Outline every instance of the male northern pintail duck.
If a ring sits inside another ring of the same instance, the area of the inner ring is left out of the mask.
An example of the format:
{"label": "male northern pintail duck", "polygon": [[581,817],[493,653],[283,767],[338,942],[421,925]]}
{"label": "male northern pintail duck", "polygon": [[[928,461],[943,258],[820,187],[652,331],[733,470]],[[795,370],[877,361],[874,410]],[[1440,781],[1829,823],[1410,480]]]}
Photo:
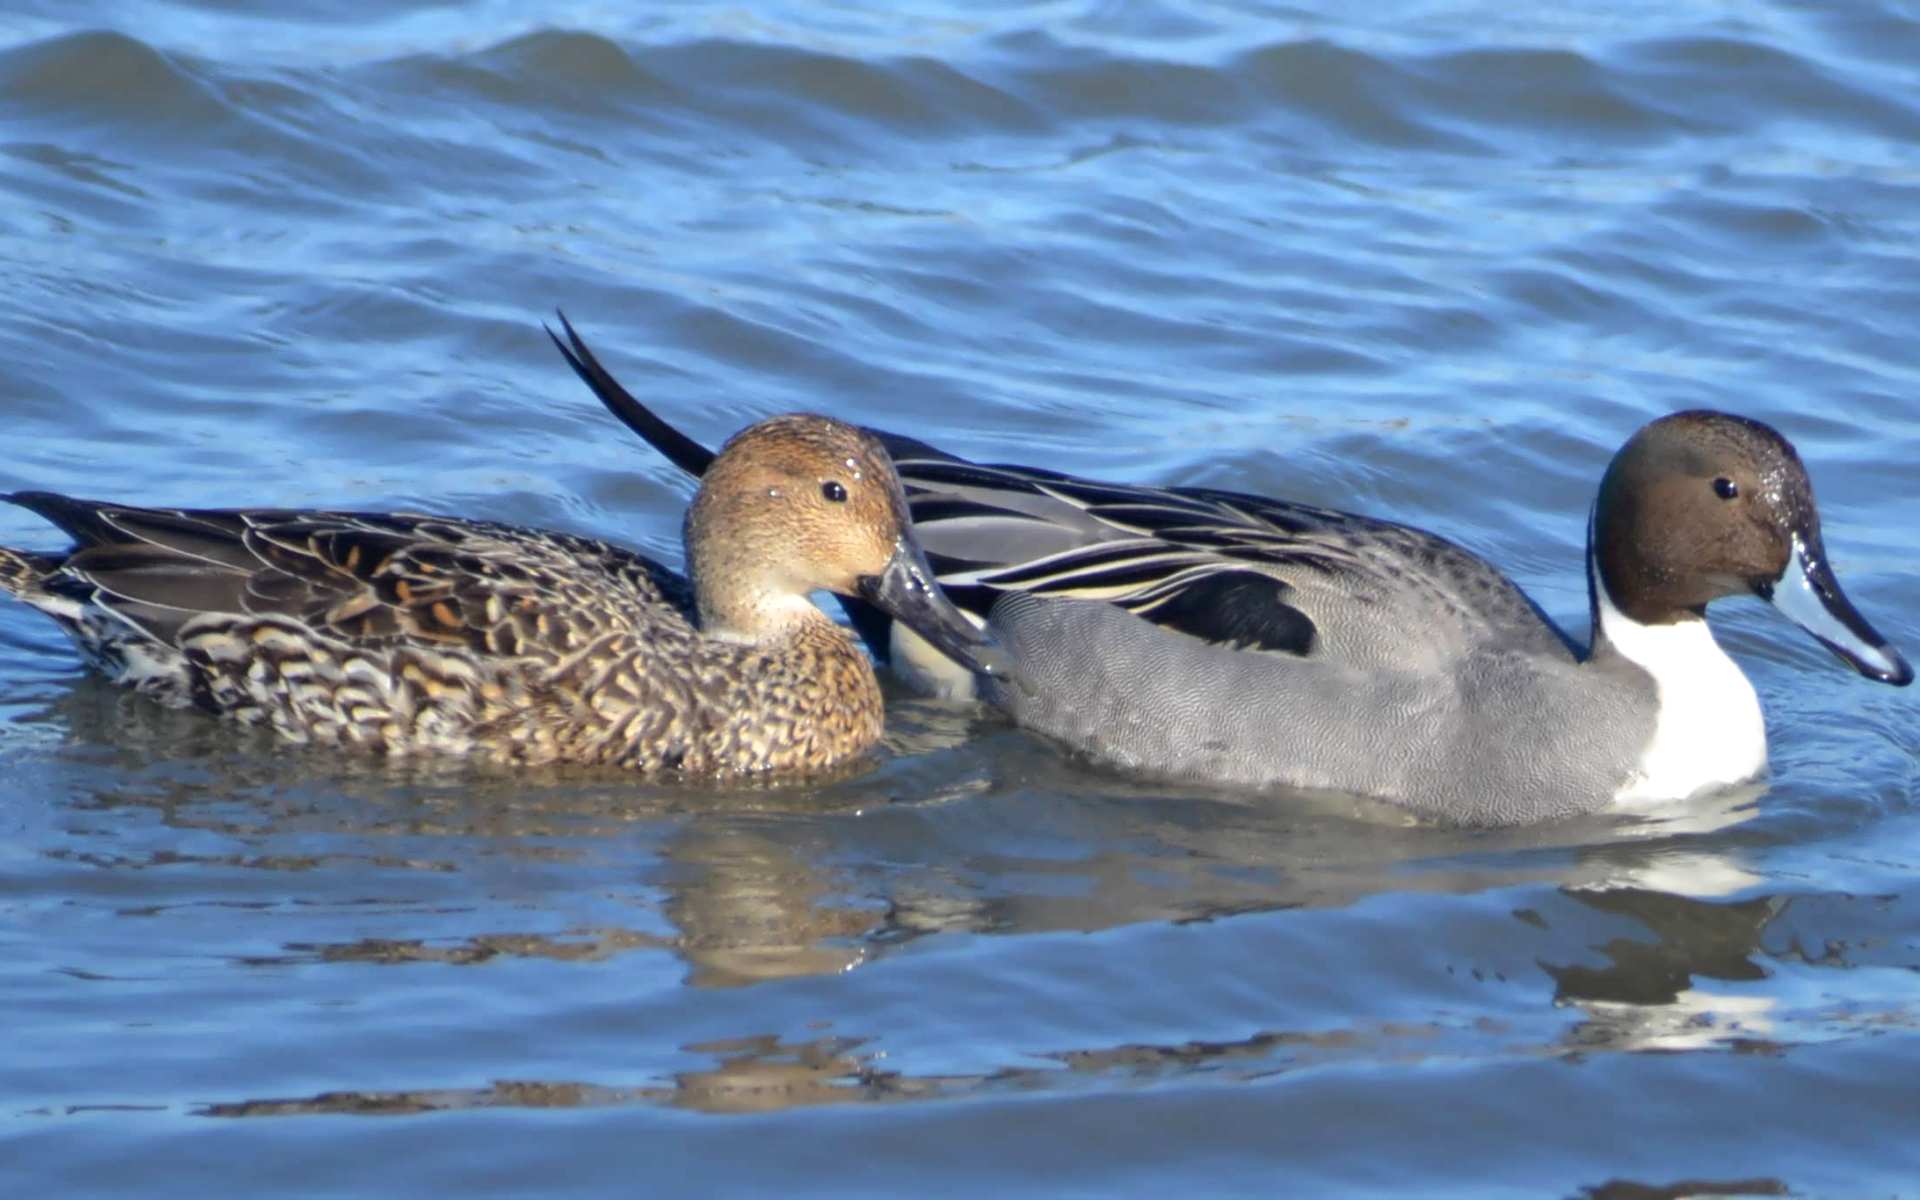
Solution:
{"label": "male northern pintail duck", "polygon": [[[1027,467],[971,464],[906,437],[881,433],[905,484],[915,527],[951,598],[992,627],[1022,676],[1020,688],[983,678],[980,693],[1019,722],[1109,765],[1234,786],[1294,786],[1376,796],[1446,822],[1508,824],[1677,798],[1756,777],[1766,768],[1765,731],[1755,689],[1715,641],[1704,618],[1709,601],[1749,593],[1767,599],[1864,676],[1904,687],[1913,670],[1846,600],[1827,562],[1810,484],[1793,446],[1766,424],[1721,413],[1683,412],[1656,420],[1631,437],[1606,470],[1590,519],[1588,574],[1594,637],[1585,655],[1506,575],[1456,544],[1408,525],[1211,488],[1130,488]],[[710,453],[644,408],[599,364],[569,325],[563,353],[610,410],[688,472],[709,470]],[[853,609],[856,625],[898,668],[938,687],[970,676],[872,610]]]}
{"label": "male northern pintail duck", "polygon": [[150,509],[24,491],[5,498],[50,520],[78,543],[63,555],[0,549],[0,589],[53,617],[109,676],[164,701],[270,726],[291,741],[368,747],[394,754],[440,752],[514,763],[580,762],[711,779],[821,770],[867,752],[882,734],[882,699],[872,667],[851,636],[807,599],[815,588],[857,597],[910,627],[971,668],[992,671],[997,650],[935,587],[887,453],[874,437],[827,417],[799,415],[769,419],[738,433],[711,462],[684,522],[691,581],[634,552],[583,537],[450,517],[310,511]]}

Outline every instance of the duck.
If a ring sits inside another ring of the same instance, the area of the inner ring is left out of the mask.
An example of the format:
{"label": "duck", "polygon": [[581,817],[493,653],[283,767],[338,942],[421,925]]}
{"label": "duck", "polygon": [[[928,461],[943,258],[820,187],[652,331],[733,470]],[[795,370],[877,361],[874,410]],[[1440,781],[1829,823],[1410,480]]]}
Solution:
{"label": "duck", "polygon": [[[1138,775],[1238,789],[1304,789],[1384,800],[1419,819],[1465,826],[1511,825],[1665,804],[1759,780],[1769,764],[1763,712],[1752,683],[1718,644],[1706,619],[1709,603],[1738,595],[1765,599],[1863,677],[1903,688],[1914,679],[1910,664],[1848,601],[1829,563],[1808,472],[1790,441],[1766,423],[1727,413],[1693,409],[1659,417],[1632,434],[1605,469],[1590,515],[1586,569],[1592,634],[1582,646],[1493,564],[1440,535],[1389,520],[1234,491],[1105,483],[1032,466],[973,463],[906,436],[876,431],[902,477],[913,522],[943,589],[968,616],[990,629],[1020,683],[980,676],[868,607],[851,610],[853,624],[897,673],[933,693],[981,700],[1092,762]],[[711,453],[639,402],[610,374],[563,315],[562,355],[611,413],[689,474],[710,470]]]}
{"label": "duck", "polygon": [[808,599],[814,589],[839,592],[912,629],[969,670],[995,673],[998,653],[990,637],[945,598],[912,531],[901,484],[879,440],[832,417],[791,413],[742,429],[708,463],[683,521],[689,577],[622,546],[568,533],[424,513],[142,507],[28,490],[4,496],[65,532],[74,545],[55,554],[0,547],[0,591],[53,618],[108,678],[162,702],[269,728],[289,742],[405,756],[439,754],[512,765],[588,764],[701,783],[803,776],[839,769],[869,753],[883,733],[883,696],[871,662],[851,634]]}

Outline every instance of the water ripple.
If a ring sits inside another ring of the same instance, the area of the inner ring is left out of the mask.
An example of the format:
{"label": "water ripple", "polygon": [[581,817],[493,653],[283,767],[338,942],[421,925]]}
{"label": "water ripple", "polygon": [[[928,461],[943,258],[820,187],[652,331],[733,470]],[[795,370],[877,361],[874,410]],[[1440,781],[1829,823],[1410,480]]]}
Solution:
{"label": "water ripple", "polygon": [[[1856,602],[1910,653],[1920,646],[1914,242],[1920,237],[1919,21],[1898,6],[1211,3],[696,5],[327,3],[286,15],[197,0],[30,3],[0,23],[0,399],[10,436],[0,484],[176,501],[450,509],[614,537],[673,559],[689,484],[607,418],[557,361],[537,323],[562,305],[632,388],[709,441],[776,409],[818,408],[969,454],[1135,480],[1229,487],[1360,509],[1433,527],[1496,559],[1558,618],[1585,625],[1584,520],[1606,458],[1638,423],[1682,405],[1734,408],[1782,426],[1809,461],[1835,562]],[[442,1192],[604,1194],[616,1188],[900,1194],[903,1190],[1271,1193],[1616,1194],[1689,1182],[1813,1194],[1892,1193],[1914,1176],[1903,1120],[1916,1058],[1920,753],[1909,695],[1859,682],[1758,604],[1728,604],[1717,625],[1769,709],[1772,785],[1642,818],[1475,834],[1420,828],[1334,797],[1259,801],[1097,773],[980,712],[902,700],[873,770],[827,788],[711,795],[610,779],[335,760],[145,704],[87,677],[46,622],[0,606],[0,980],[18,1029],[0,1091],[31,1180],[45,1193],[230,1191],[240,1161],[253,1189]],[[0,544],[52,545],[32,515],[0,507]]]}

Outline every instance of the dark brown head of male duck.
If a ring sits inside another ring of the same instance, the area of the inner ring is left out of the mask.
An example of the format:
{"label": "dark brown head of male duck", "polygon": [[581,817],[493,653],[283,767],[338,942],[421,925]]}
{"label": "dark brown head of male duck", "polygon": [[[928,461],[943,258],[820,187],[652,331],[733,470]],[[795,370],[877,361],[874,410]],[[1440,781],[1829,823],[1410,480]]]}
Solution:
{"label": "dark brown head of male duck", "polygon": [[984,673],[1006,673],[1005,657],[992,640],[945,599],[911,531],[907,503],[889,457],[876,439],[843,422],[810,414],[774,418],[749,427],[729,441],[709,467],[686,518],[686,537],[701,624],[711,636],[756,642],[822,616],[804,597],[817,588],[866,600],[908,626],[949,655]]}
{"label": "dark brown head of male duck", "polygon": [[1777,431],[1759,421],[1711,411],[1685,411],[1655,420],[1636,433],[1611,461],[1598,493],[1592,531],[1594,563],[1609,600],[1626,617],[1645,626],[1701,619],[1709,601],[1749,592],[1767,600],[1864,676],[1904,687],[1914,678],[1910,665],[1857,611],[1842,592],[1827,559],[1810,481],[1795,449]]}

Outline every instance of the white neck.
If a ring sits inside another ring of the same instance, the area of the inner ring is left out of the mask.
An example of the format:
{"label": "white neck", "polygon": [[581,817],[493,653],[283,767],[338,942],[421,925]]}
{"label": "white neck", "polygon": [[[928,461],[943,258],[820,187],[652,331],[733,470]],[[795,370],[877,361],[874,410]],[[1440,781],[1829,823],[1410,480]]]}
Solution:
{"label": "white neck", "polygon": [[1689,617],[1670,624],[1644,625],[1617,609],[1594,563],[1590,561],[1596,613],[1595,648],[1602,639],[1652,677],[1658,697],[1654,733],[1633,773],[1614,796],[1616,804],[1637,805],[1684,798],[1700,791],[1746,781],[1765,771],[1767,763],[1765,727],[1758,697],[1742,671],[1718,645],[1705,619]]}

